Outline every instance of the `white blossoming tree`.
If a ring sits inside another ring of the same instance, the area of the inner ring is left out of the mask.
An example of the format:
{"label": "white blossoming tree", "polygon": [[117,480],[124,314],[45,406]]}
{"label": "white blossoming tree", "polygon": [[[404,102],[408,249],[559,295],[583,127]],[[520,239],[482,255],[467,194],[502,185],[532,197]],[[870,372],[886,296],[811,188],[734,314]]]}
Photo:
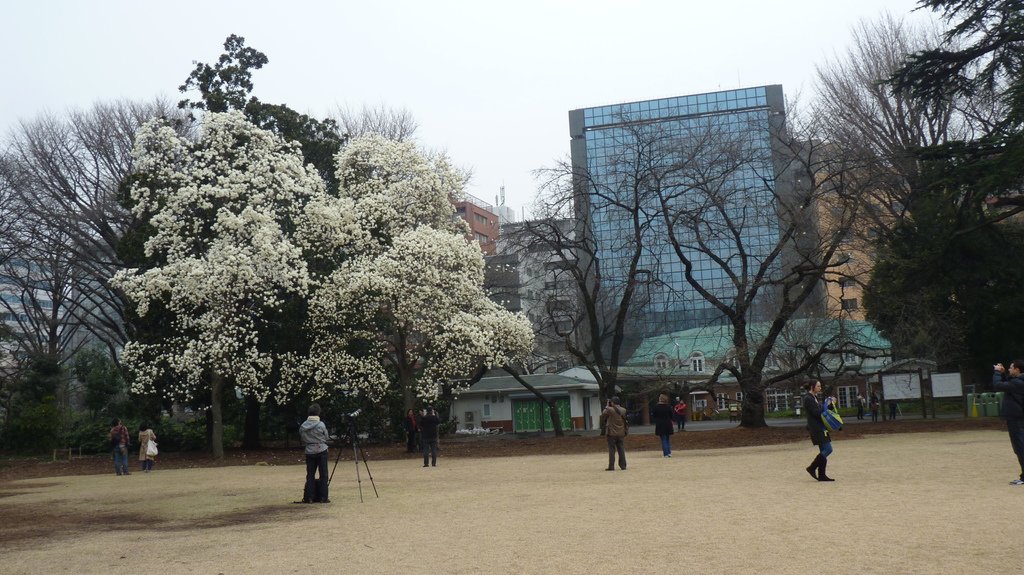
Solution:
{"label": "white blossoming tree", "polygon": [[[346,218],[326,194],[322,180],[311,166],[304,166],[298,146],[250,124],[239,112],[206,115],[198,141],[186,141],[161,122],[150,122],[138,131],[134,154],[136,178],[130,190],[135,216],[148,219],[154,231],[145,243],[145,255],[156,264],[147,269],[130,269],[119,272],[113,281],[135,304],[140,317],[159,307],[171,322],[166,334],[155,341],[131,341],[125,346],[122,359],[134,376],[133,392],[155,393],[155,382],[162,378],[174,381],[167,394],[181,400],[209,392],[213,427],[212,448],[216,457],[223,457],[221,397],[227,383],[263,399],[270,393],[270,376],[285,355],[266,341],[290,300],[303,300],[311,287],[307,261],[311,245],[302,235],[331,235],[335,246],[344,244],[346,235],[357,228],[345,225]],[[329,234],[323,230],[322,214],[331,214]]]}
{"label": "white blossoming tree", "polygon": [[[422,154],[413,144],[390,141],[379,136],[365,136],[350,143],[337,157],[341,201],[350,201],[364,235],[347,260],[318,285],[310,301],[309,326],[313,343],[308,357],[295,358],[291,369],[314,380],[320,394],[341,391],[375,397],[391,392],[401,392],[405,409],[411,408],[416,397],[429,400],[438,397],[446,383],[452,386],[481,366],[500,366],[524,358],[533,346],[533,332],[527,320],[496,305],[487,298],[482,288],[484,263],[479,247],[465,239],[465,225],[455,218],[450,198],[460,196],[465,178],[442,158]],[[291,377],[292,382],[307,378]]]}

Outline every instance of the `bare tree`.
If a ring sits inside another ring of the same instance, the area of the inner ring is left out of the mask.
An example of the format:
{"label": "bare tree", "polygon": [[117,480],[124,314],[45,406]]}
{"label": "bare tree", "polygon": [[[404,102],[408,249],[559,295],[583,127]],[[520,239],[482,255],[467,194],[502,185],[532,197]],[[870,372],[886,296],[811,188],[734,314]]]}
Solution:
{"label": "bare tree", "polygon": [[56,235],[35,234],[33,229],[26,229],[20,238],[18,251],[0,267],[3,283],[0,287],[0,310],[9,324],[14,326],[11,338],[15,344],[15,354],[25,356],[49,356],[60,364],[69,359],[82,344],[82,339],[77,336],[81,325],[73,312],[75,308],[72,276],[77,271],[76,263],[65,249],[65,243]]}
{"label": "bare tree", "polygon": [[384,103],[376,107],[363,106],[360,110],[356,111],[346,107],[338,107],[336,120],[342,131],[349,139],[369,134],[378,134],[395,141],[405,141],[413,139],[418,128],[418,124],[411,112],[404,108],[398,109],[387,107]]}
{"label": "bare tree", "polygon": [[818,67],[816,73],[816,99],[812,106],[814,116],[820,120],[823,139],[841,148],[848,157],[858,157],[863,169],[875,171],[873,188],[863,190],[864,210],[858,230],[874,238],[887,236],[898,222],[912,213],[922,189],[921,163],[915,152],[920,148],[944,144],[953,140],[968,139],[992,125],[1001,106],[998,101],[981,94],[974,98],[952,97],[937,105],[928,105],[904,92],[896,92],[884,81],[892,76],[910,54],[938,46],[942,42],[940,31],[930,26],[914,26],[890,14],[885,14],[876,20],[863,20],[853,30],[853,42],[846,53]]}
{"label": "bare tree", "polygon": [[122,264],[117,251],[124,232],[137,224],[120,202],[120,188],[131,172],[131,152],[136,130],[144,122],[155,117],[176,117],[181,113],[165,102],[140,103],[121,101],[68,112],[66,116],[44,115],[32,121],[22,122],[11,135],[3,151],[0,175],[14,193],[21,230],[32,230],[32,242],[42,246],[63,245],[66,262],[73,267],[60,275],[67,284],[63,290],[75,296],[63,299],[71,315],[66,319],[81,327],[106,345],[113,357],[127,338],[122,317],[125,302],[121,294],[110,288],[108,280]]}
{"label": "bare tree", "polygon": [[[598,384],[602,401],[615,395],[620,365],[636,343],[634,323],[637,311],[650,303],[652,288],[658,284],[658,270],[645,268],[641,263],[649,245],[647,240],[651,228],[657,221],[657,212],[651,211],[647,180],[651,165],[659,161],[648,153],[654,148],[651,142],[639,140],[622,145],[620,156],[609,162],[608,170],[615,173],[614,178],[597,177],[586,167],[565,162],[537,172],[542,187],[534,208],[537,219],[523,223],[515,240],[514,250],[545,253],[545,266],[554,288],[543,291],[537,320],[538,332],[559,338],[575,362],[590,371]],[[618,233],[606,244],[599,243],[593,230],[595,222],[588,214],[609,208],[618,213]]]}
{"label": "bare tree", "polygon": [[[811,108],[821,123],[822,137],[859,164],[861,183],[859,216],[848,239],[853,248],[846,251],[860,254],[863,265],[838,268],[829,281],[852,282],[859,291],[886,289],[878,282],[868,286],[880,246],[905,243],[906,237],[896,237],[896,231],[919,226],[921,213],[933,209],[934,178],[928,178],[919,150],[973,139],[991,132],[1006,109],[994,92],[954,93],[940,100],[925,101],[906,91],[896,91],[886,80],[894,76],[910,55],[944,46],[956,48],[955,40],[945,43],[940,31],[933,25],[914,26],[888,13],[875,20],[864,20],[855,27],[853,43],[845,53],[818,67],[816,77],[817,97]],[[899,349],[909,349],[909,341],[917,354],[949,360],[964,356],[966,331],[955,310],[930,309],[929,313],[921,313],[921,293],[899,294],[889,290],[885,294],[886,333]],[[974,209],[964,195],[955,211]],[[1017,209],[1000,213],[995,219],[1011,216]]]}

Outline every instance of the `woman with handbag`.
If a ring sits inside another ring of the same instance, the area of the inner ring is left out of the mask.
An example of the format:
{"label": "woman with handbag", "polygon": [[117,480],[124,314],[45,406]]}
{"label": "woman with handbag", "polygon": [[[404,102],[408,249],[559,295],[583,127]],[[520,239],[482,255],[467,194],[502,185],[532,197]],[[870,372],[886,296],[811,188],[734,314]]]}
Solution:
{"label": "woman with handbag", "polygon": [[156,435],[147,423],[141,423],[138,437],[139,441],[139,459],[142,471],[148,473],[153,469],[156,453]]}
{"label": "woman with handbag", "polygon": [[821,391],[821,381],[811,381],[806,386],[807,392],[803,399],[803,408],[807,418],[807,427],[812,443],[819,447],[819,453],[811,464],[805,470],[818,481],[835,481],[826,475],[827,459],[832,452],[831,440],[827,429],[822,419],[822,405],[817,396]]}

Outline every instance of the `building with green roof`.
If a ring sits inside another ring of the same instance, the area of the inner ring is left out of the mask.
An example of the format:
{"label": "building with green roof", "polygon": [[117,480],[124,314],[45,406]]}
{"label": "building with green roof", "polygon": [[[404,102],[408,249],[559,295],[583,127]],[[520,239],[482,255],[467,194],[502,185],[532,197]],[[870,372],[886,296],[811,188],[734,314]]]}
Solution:
{"label": "building with green roof", "polygon": [[[853,405],[858,393],[868,396],[868,381],[891,362],[891,344],[867,321],[813,318],[791,320],[778,339],[776,347],[768,358],[765,371],[770,376],[794,369],[819,350],[827,350],[806,377],[791,379],[766,391],[767,408],[772,411],[789,409],[800,384],[810,377],[834,383],[842,407]],[[727,361],[734,355],[731,325],[713,325],[644,338],[619,371],[619,382],[633,384],[639,392],[661,389],[707,389],[710,378],[721,362]],[[731,375],[726,371],[721,374],[713,388],[718,409],[722,409],[733,403],[742,401],[742,392]],[[748,327],[752,347],[766,334],[770,326],[769,322],[751,323]],[[703,407],[698,398],[691,404],[695,410]]]}

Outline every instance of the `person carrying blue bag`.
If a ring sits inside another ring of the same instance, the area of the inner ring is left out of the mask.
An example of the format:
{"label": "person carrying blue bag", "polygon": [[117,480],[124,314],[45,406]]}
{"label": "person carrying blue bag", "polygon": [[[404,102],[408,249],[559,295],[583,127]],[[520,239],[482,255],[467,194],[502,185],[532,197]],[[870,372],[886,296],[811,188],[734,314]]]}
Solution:
{"label": "person carrying blue bag", "polygon": [[821,391],[821,381],[811,381],[806,386],[806,393],[803,399],[803,408],[807,418],[807,427],[812,443],[819,447],[819,452],[811,464],[805,470],[818,481],[835,481],[826,475],[827,459],[833,450],[828,430],[822,418],[824,409],[817,396]]}

